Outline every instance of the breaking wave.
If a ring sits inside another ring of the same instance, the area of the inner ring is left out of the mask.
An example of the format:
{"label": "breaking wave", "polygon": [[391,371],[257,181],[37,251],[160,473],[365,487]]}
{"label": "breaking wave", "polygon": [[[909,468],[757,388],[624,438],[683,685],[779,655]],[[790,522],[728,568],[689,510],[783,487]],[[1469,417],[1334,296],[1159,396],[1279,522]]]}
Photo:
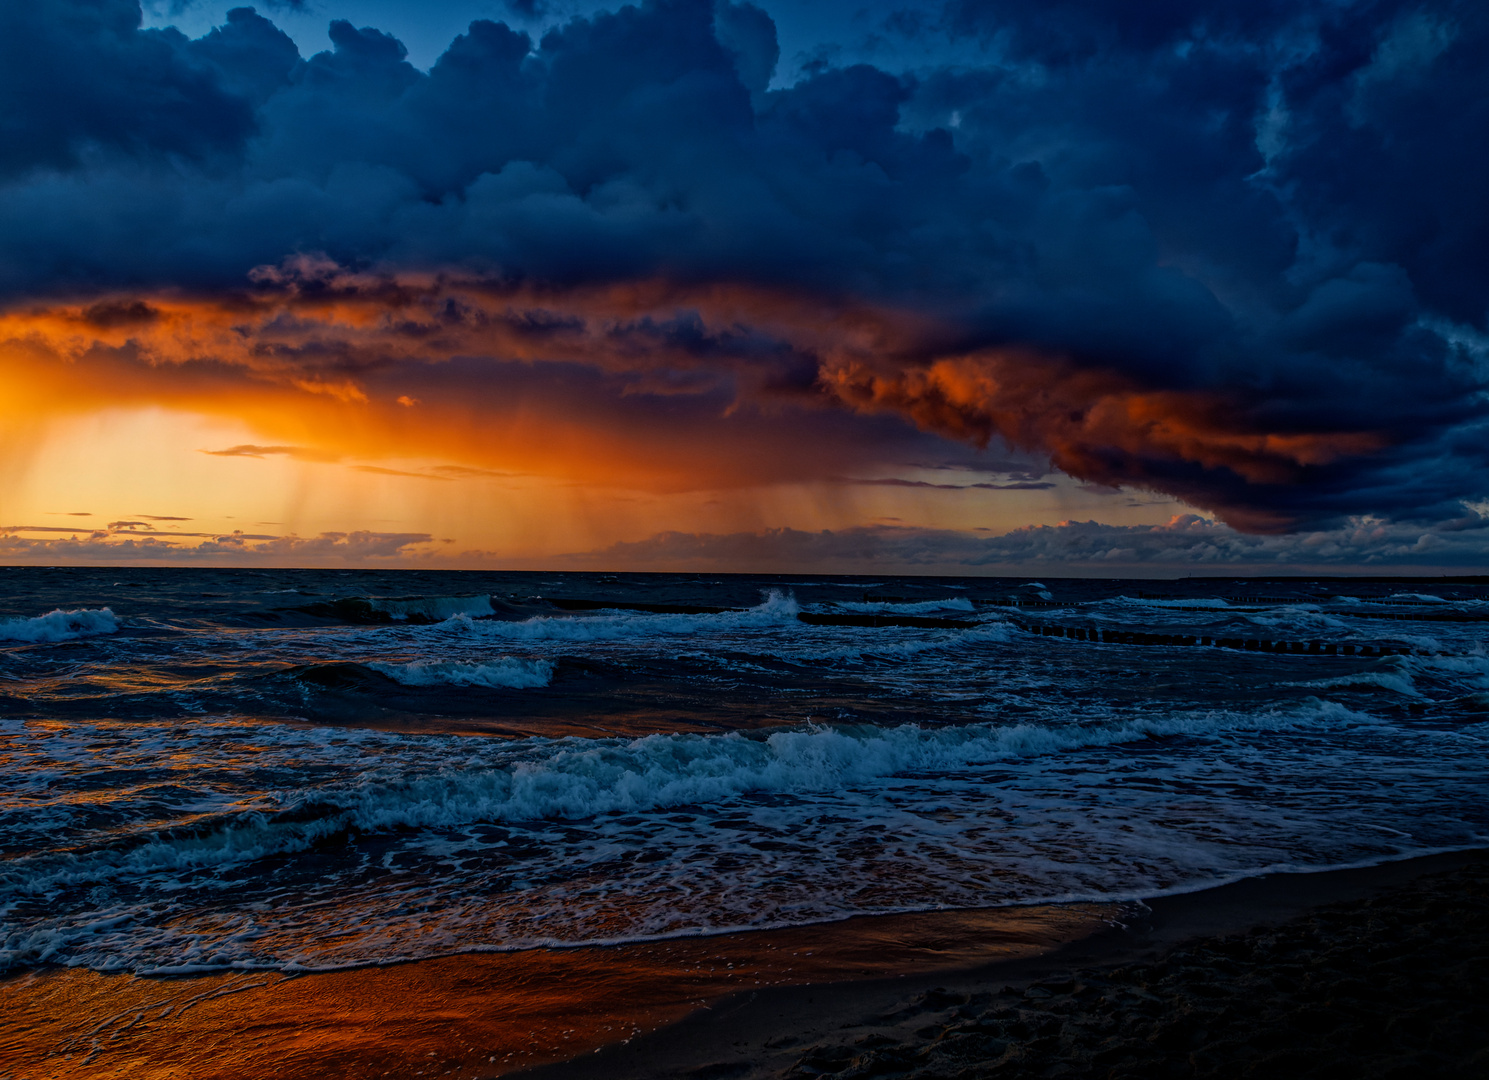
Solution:
{"label": "breaking wave", "polygon": [[0,621],[0,641],[12,641],[38,643],[61,642],[85,637],[116,633],[121,622],[109,608],[65,611],[57,609],[47,614],[27,619],[14,618]]}
{"label": "breaking wave", "polygon": [[967,599],[960,597],[918,602],[861,602],[835,601],[832,606],[838,609],[857,612],[906,614],[910,615],[949,611],[970,613],[976,610],[975,605]]}
{"label": "breaking wave", "polygon": [[106,882],[116,877],[235,864],[303,850],[349,831],[370,832],[554,819],[576,821],[612,813],[635,813],[717,802],[749,793],[792,794],[844,790],[894,775],[963,770],[1007,760],[1177,736],[1203,737],[1233,731],[1263,731],[1315,726],[1375,726],[1376,720],[1333,703],[1314,701],[1302,707],[1263,714],[1212,712],[1134,720],[1111,725],[1059,729],[1031,724],[924,729],[916,725],[812,727],[755,735],[735,731],[721,735],[669,734],[632,739],[529,739],[502,746],[495,761],[477,755],[412,779],[389,782],[369,772],[353,783],[305,792],[279,792],[245,812],[221,814],[215,826],[161,832],[129,847],[13,859],[0,874],[0,909],[17,897],[43,895],[57,887]]}
{"label": "breaking wave", "polygon": [[1159,608],[1202,609],[1214,609],[1219,610],[1228,609],[1233,606],[1227,601],[1219,598],[1185,598],[1165,599],[1118,596],[1106,602],[1116,605],[1126,605]]}
{"label": "breaking wave", "polygon": [[1414,685],[1410,676],[1404,673],[1395,673],[1379,671],[1367,671],[1331,678],[1288,682],[1280,685],[1319,690],[1334,689],[1383,689],[1406,696],[1415,697],[1423,696]]}
{"label": "breaking wave", "polygon": [[693,634],[794,624],[800,608],[793,596],[772,591],[761,605],[741,611],[694,615],[644,614],[606,614],[575,616],[539,616],[519,622],[478,621],[464,614],[458,614],[441,624],[441,629],[454,629],[495,639],[521,641],[597,641]]}
{"label": "breaking wave", "polygon": [[522,689],[545,687],[551,683],[554,665],[545,659],[528,660],[503,656],[494,661],[482,663],[466,663],[450,661],[419,661],[404,663],[371,662],[365,665],[406,686],[453,686]]}

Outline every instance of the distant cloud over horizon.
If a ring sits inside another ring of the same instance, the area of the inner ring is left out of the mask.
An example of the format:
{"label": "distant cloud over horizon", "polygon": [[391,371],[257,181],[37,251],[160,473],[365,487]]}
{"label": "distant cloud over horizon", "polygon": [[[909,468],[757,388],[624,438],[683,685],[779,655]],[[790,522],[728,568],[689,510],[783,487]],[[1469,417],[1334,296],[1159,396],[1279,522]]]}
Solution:
{"label": "distant cloud over horizon", "polygon": [[[415,558],[419,547],[435,542],[428,533],[328,532],[315,537],[281,536],[238,532],[222,534],[171,533],[130,528],[133,523],[117,522],[102,530],[82,536],[38,539],[18,534],[46,531],[66,531],[13,526],[0,528],[0,564],[23,564],[66,560],[114,565],[265,565],[269,566],[388,565]],[[182,544],[179,540],[199,538],[198,544]]]}
{"label": "distant cloud over horizon", "polygon": [[1388,573],[1394,570],[1426,572],[1455,568],[1483,569],[1489,562],[1489,517],[1474,516],[1423,528],[1373,520],[1328,530],[1264,536],[1243,533],[1196,515],[1180,515],[1160,526],[1115,526],[1080,520],[1018,529],[1001,536],[981,536],[965,532],[882,525],[815,533],[789,529],[720,535],[670,533],[548,561],[555,566],[572,568],[689,571],[821,572],[827,569],[846,574],[903,573],[987,575],[1048,572],[1100,576],[1171,576],[1183,573]]}
{"label": "distant cloud over horizon", "polygon": [[[781,528],[726,534],[668,532],[587,551],[536,557],[452,548],[428,534],[360,532],[309,537],[232,534],[174,534],[132,529],[127,521],[81,538],[30,538],[17,533],[66,532],[62,529],[0,529],[0,562],[34,563],[66,558],[89,562],[226,566],[370,566],[434,569],[874,574],[879,573],[944,576],[996,576],[1039,573],[1118,577],[1273,574],[1430,574],[1482,570],[1489,565],[1489,514],[1479,514],[1426,526],[1363,519],[1338,528],[1279,535],[1251,535],[1194,514],[1178,515],[1162,525],[1115,526],[1085,520],[1019,528],[1002,535],[888,524],[815,531]],[[198,546],[178,542],[194,536],[205,538]]]}
{"label": "distant cloud over horizon", "polygon": [[[862,27],[921,59],[902,68],[814,59],[782,86],[781,37],[766,7],[720,0],[656,0],[550,24],[538,37],[496,20],[473,21],[426,72],[411,66],[403,43],[376,27],[332,20],[329,50],[307,55],[272,20],[300,3],[235,8],[205,36],[143,27],[137,0],[58,0],[0,8],[0,352],[18,415],[60,415],[125,406],[193,410],[241,424],[205,455],[314,463],[350,460],[367,483],[523,474],[647,491],[700,491],[799,482],[1015,496],[1049,490],[1048,469],[1094,486],[1155,492],[1228,522],[1106,534],[1064,525],[965,553],[1093,562],[1098,542],[1147,558],[1301,560],[1309,536],[1323,559],[1408,559],[1404,536],[1432,538],[1413,557],[1470,560],[1489,471],[1489,6],[1464,0],[1213,0],[1143,5],[1091,0],[949,0],[913,11],[866,2]],[[975,463],[977,447],[1023,473],[961,484],[894,475],[896,462]],[[831,532],[849,562],[860,539],[912,559],[912,544],[868,527]],[[1379,521],[1377,546],[1354,544],[1360,520]],[[508,4],[520,28],[546,8]]]}

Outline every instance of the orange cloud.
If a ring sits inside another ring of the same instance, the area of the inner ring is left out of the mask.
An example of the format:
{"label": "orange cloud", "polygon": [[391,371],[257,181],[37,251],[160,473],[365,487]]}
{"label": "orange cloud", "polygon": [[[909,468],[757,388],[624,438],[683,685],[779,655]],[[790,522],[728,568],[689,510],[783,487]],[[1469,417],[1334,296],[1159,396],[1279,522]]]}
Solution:
{"label": "orange cloud", "polygon": [[[1260,431],[1233,402],[1216,393],[1144,390],[1117,373],[1081,369],[1022,350],[1010,349],[939,359],[921,367],[880,370],[855,359],[824,369],[823,380],[842,400],[865,411],[885,410],[905,414],[926,430],[985,445],[996,436],[1014,448],[1047,453],[1055,468],[1083,481],[1112,486],[1133,484],[1164,488],[1162,466],[1180,462],[1232,473],[1251,485],[1282,485],[1297,482],[1305,469],[1381,449],[1384,439],[1370,432],[1297,433]],[[1258,530],[1288,523],[1260,511],[1218,507],[1233,524]],[[1166,490],[1205,505],[1202,493],[1170,487]]]}
{"label": "orange cloud", "polygon": [[995,440],[1043,456],[1072,477],[1102,485],[1138,485],[1177,495],[1245,527],[1267,529],[1287,524],[1264,510],[1238,510],[1190,474],[1225,472],[1244,485],[1292,485],[1310,468],[1381,449],[1384,440],[1372,432],[1280,431],[1253,417],[1233,394],[1145,388],[1128,377],[1019,347],[965,351],[945,344],[955,331],[924,315],[746,286],[683,286],[661,281],[561,290],[436,276],[392,278],[350,273],[320,259],[257,271],[254,290],[214,297],[115,297],[0,313],[0,344],[11,411],[71,411],[135,401],[232,416],[276,442],[207,451],[225,455],[289,454],[310,459],[422,457],[494,473],[518,472],[659,491],[835,477],[884,452],[884,432],[847,423],[847,416],[885,413],[907,418],[923,431],[983,446]]}

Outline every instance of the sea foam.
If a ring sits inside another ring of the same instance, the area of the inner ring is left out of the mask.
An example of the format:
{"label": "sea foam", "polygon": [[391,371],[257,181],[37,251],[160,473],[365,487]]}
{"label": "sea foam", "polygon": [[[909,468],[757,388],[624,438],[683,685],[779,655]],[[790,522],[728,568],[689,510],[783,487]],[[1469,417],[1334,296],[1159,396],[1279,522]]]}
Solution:
{"label": "sea foam", "polygon": [[525,689],[548,686],[552,679],[553,665],[544,659],[529,660],[504,656],[493,661],[481,663],[446,661],[417,661],[406,663],[369,662],[366,666],[383,674],[404,685],[420,687],[447,685],[453,686]]}
{"label": "sea foam", "polygon": [[[1030,724],[981,724],[928,730],[915,725],[812,726],[769,733],[661,734],[632,739],[527,739],[498,744],[492,756],[467,751],[462,762],[397,780],[374,768],[348,783],[272,794],[245,811],[210,815],[185,831],[165,830],[138,839],[134,846],[109,846],[91,852],[16,858],[0,870],[0,909],[9,897],[42,895],[60,886],[107,882],[120,875],[231,865],[299,851],[343,833],[560,820],[578,821],[612,813],[634,813],[715,803],[753,792],[783,795],[841,791],[902,774],[960,772],[1005,761],[1163,738],[1316,727],[1373,727],[1378,721],[1337,704],[1316,701],[1268,713],[1203,712],[1061,728]],[[373,745],[407,741],[355,739],[346,749],[362,759]],[[273,729],[263,729],[265,743],[273,740]],[[444,739],[451,750],[462,744]]]}
{"label": "sea foam", "polygon": [[975,611],[975,607],[971,601],[961,597],[915,602],[864,602],[834,601],[832,607],[843,610],[870,613],[888,613],[914,615],[948,611],[969,613]]}
{"label": "sea foam", "polygon": [[479,621],[464,614],[457,614],[438,625],[443,630],[456,630],[495,639],[521,641],[601,641],[695,634],[795,624],[800,608],[793,596],[772,591],[763,603],[750,609],[712,614],[685,615],[628,613],[606,613],[578,616],[540,616],[518,622]]}
{"label": "sea foam", "polygon": [[109,608],[65,611],[57,609],[47,614],[27,619],[14,618],[0,621],[0,641],[13,641],[39,643],[52,643],[117,632],[121,622]]}

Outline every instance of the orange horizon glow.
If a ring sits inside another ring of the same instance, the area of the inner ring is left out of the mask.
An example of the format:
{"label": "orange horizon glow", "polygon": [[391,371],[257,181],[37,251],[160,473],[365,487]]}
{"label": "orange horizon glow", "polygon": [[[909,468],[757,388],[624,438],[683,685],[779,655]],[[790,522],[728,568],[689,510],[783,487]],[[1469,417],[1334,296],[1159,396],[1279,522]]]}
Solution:
{"label": "orange horizon glow", "polygon": [[[135,453],[142,471],[172,472],[174,482],[116,471],[114,482],[178,508],[212,503],[212,475],[226,476],[273,515],[270,472],[280,489],[296,486],[300,528],[343,529],[385,518],[411,532],[463,531],[458,543],[499,542],[514,551],[562,551],[668,529],[840,528],[879,521],[957,528],[1047,523],[1079,512],[1080,485],[1155,487],[1150,463],[1179,462],[1228,471],[1252,484],[1290,484],[1308,467],[1378,450],[1383,441],[1371,432],[1303,433],[1260,429],[1221,394],[1146,390],[1128,378],[1025,348],[963,350],[939,343],[956,337],[929,316],[746,286],[684,286],[662,281],[558,290],[429,276],[391,278],[348,273],[322,260],[306,259],[254,273],[255,288],[223,296],[111,295],[0,312],[0,446],[11,481],[0,493],[0,528],[23,524],[16,514],[43,513],[44,491],[22,492],[24,477],[88,486],[40,463],[59,438],[92,445],[92,458]],[[1014,490],[959,500],[929,490],[954,486],[905,479],[915,436],[899,422],[965,445],[1006,445],[1065,474],[1055,496]],[[411,480],[428,489],[481,482],[486,503],[454,515],[437,507],[451,492],[410,494],[397,486]],[[275,467],[212,473],[177,459],[186,453]],[[1209,506],[1242,527],[1272,529],[1277,521]],[[173,430],[175,465],[144,464]],[[925,491],[850,487],[884,477]],[[513,515],[551,521],[547,527],[497,527]],[[1150,518],[1186,508],[1160,497]],[[334,482],[315,470],[337,465]]]}

